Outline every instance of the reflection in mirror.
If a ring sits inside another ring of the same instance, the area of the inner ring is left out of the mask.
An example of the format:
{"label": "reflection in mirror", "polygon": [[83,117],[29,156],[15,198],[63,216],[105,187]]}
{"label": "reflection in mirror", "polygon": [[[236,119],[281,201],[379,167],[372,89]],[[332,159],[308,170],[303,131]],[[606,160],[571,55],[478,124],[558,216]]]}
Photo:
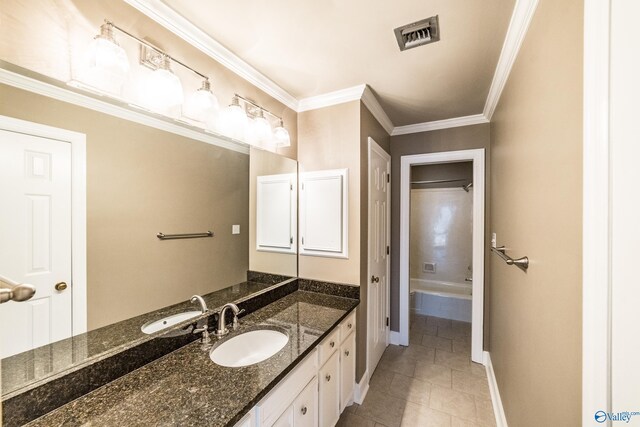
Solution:
{"label": "reflection in mirror", "polygon": [[[0,200],[12,209],[0,209],[0,275],[18,283],[32,283],[38,290],[31,300],[19,303],[10,301],[0,305],[0,340],[3,394],[15,393],[66,370],[151,338],[140,329],[146,323],[177,314],[201,309],[188,301],[193,294],[203,295],[212,309],[273,285],[247,282],[249,259],[249,158],[247,148],[227,149],[155,129],[1,84],[0,98],[13,100],[0,104]],[[159,239],[156,234],[206,233],[201,238]],[[82,213],[86,213],[86,253],[79,254],[79,234],[84,225]],[[293,258],[287,273],[295,276],[295,255],[274,254]],[[82,186],[86,184],[86,203],[78,204],[83,198]],[[266,272],[269,264],[257,264]],[[234,234],[234,226],[239,226],[240,234]],[[220,291],[213,297],[207,297],[212,291]]]}
{"label": "reflection in mirror", "polygon": [[290,276],[297,276],[297,161],[266,151],[251,146],[250,153],[250,203],[249,262],[250,270]]}

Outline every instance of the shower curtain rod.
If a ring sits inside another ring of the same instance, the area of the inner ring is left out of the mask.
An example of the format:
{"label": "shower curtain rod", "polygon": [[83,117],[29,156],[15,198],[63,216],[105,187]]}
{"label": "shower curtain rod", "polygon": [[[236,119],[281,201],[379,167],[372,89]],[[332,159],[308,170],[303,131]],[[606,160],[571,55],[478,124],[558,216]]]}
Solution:
{"label": "shower curtain rod", "polygon": [[426,184],[443,183],[452,182],[463,181],[467,181],[467,179],[450,179],[448,180],[439,180],[419,181],[411,181],[410,184]]}

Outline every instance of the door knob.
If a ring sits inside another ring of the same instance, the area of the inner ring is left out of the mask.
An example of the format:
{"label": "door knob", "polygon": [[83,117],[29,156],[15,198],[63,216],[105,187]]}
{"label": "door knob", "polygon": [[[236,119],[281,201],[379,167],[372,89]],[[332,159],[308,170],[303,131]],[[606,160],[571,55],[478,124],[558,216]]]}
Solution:
{"label": "door knob", "polygon": [[54,286],[55,290],[60,292],[65,290],[69,286],[64,282],[59,282]]}
{"label": "door knob", "polygon": [[374,283],[378,283],[379,281],[379,277],[375,276],[372,275],[371,278],[371,282]]}

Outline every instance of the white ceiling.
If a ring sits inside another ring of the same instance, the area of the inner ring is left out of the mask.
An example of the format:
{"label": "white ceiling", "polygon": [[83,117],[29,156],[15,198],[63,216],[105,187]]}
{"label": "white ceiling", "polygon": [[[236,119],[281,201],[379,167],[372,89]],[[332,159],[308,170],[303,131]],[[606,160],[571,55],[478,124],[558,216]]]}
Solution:
{"label": "white ceiling", "polygon": [[[315,96],[365,83],[369,84],[387,114],[395,126],[433,121],[482,113],[514,5],[516,0],[405,0],[393,2],[380,0],[318,1],[314,2],[273,0],[267,2],[256,0],[237,2],[213,0],[162,0],[170,7],[298,99]],[[438,14],[442,36],[439,42],[400,52],[393,32],[393,28]]]}

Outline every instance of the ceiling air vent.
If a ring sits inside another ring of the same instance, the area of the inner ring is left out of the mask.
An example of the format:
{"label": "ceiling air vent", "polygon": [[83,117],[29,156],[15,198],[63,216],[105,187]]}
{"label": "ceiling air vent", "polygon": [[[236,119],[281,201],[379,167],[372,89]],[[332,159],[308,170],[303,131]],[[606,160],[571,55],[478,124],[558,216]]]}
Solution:
{"label": "ceiling air vent", "polygon": [[394,31],[401,51],[438,41],[440,40],[440,34],[438,22],[438,15],[397,28]]}

